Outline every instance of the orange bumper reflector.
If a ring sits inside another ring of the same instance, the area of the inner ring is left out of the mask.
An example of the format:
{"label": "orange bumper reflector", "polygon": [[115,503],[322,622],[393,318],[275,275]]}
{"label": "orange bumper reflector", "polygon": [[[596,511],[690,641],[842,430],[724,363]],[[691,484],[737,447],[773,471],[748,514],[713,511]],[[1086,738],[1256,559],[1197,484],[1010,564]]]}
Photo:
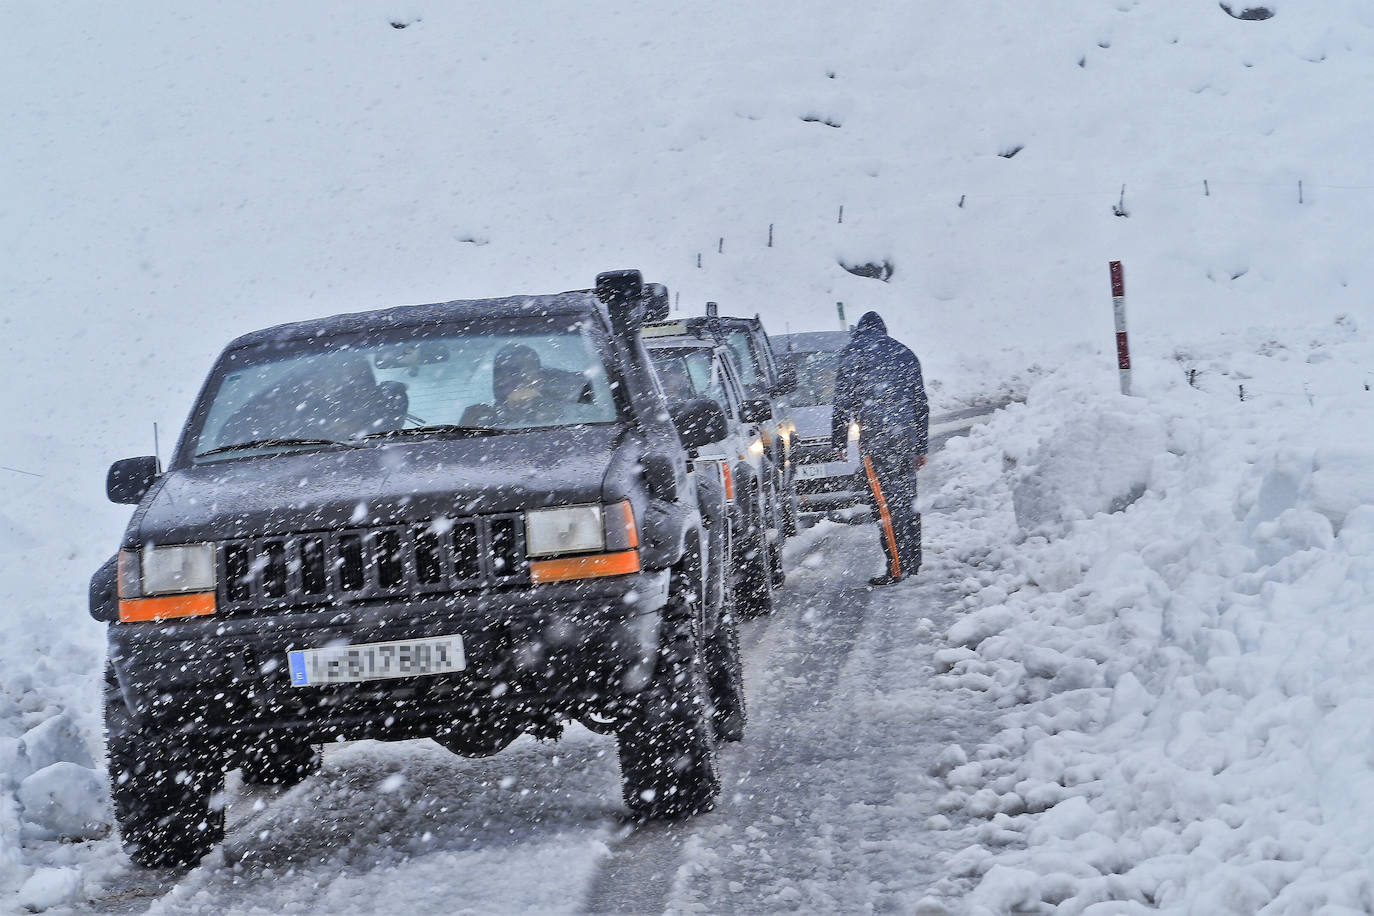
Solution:
{"label": "orange bumper reflector", "polygon": [[119,604],[119,619],[125,622],[147,621],[209,615],[215,614],[216,608],[216,595],[212,592],[207,592],[134,599],[120,599]]}
{"label": "orange bumper reflector", "polygon": [[637,549],[619,552],[530,562],[531,581],[535,583],[547,583],[577,579],[631,574],[641,570],[640,559]]}
{"label": "orange bumper reflector", "polygon": [[733,501],[734,497],[734,486],[733,475],[728,460],[721,461],[721,467],[724,483],[724,491],[727,500]]}

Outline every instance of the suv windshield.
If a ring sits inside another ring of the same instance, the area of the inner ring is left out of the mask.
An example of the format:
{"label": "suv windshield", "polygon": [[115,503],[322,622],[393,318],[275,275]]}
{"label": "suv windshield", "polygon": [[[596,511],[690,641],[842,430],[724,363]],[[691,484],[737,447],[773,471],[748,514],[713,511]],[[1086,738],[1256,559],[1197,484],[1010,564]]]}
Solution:
{"label": "suv windshield", "polygon": [[795,406],[833,405],[838,359],[836,354],[826,352],[798,353],[788,353],[783,358],[795,369],[797,376],[797,386],[787,399]]}
{"label": "suv windshield", "polygon": [[602,354],[586,324],[566,319],[482,320],[457,326],[415,327],[316,339],[285,341],[228,352],[218,368],[188,441],[196,461],[210,461],[247,454],[356,444],[370,437],[518,430],[616,421],[618,412]]}
{"label": "suv windshield", "polygon": [[710,350],[703,348],[691,348],[669,349],[651,348],[649,352],[665,395],[671,400],[683,401],[698,397],[708,397],[719,403],[729,416],[734,417],[736,412],[732,399],[727,395],[724,381],[721,376],[721,369]]}

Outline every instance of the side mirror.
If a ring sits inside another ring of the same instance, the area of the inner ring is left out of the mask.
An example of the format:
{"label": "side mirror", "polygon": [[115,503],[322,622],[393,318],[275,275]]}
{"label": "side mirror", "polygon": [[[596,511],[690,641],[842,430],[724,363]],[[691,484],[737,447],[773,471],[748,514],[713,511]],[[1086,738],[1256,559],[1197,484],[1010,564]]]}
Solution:
{"label": "side mirror", "polygon": [[643,297],[645,304],[646,322],[659,322],[668,320],[670,311],[670,298],[668,289],[661,283],[649,283],[644,285],[643,292]]}
{"label": "side mirror", "polygon": [[745,400],[741,409],[741,418],[746,423],[757,425],[766,423],[772,420],[773,416],[771,401],[764,398]]}
{"label": "side mirror", "polygon": [[683,402],[671,403],[669,407],[670,415],[684,446],[689,449],[694,449],[723,439],[729,434],[725,414],[719,403],[710,398],[696,398]]}
{"label": "side mirror", "polygon": [[798,386],[798,376],[795,368],[791,366],[780,366],[778,374],[778,379],[774,386],[773,393],[776,396],[790,393],[796,390]]}
{"label": "side mirror", "polygon": [[137,504],[153,485],[159,473],[158,460],[153,455],[119,460],[113,463],[108,471],[106,485],[109,501],[119,504]]}
{"label": "side mirror", "polygon": [[638,330],[645,322],[644,286],[641,273],[637,270],[604,271],[596,276],[595,295],[606,306],[614,332],[620,336],[629,336]]}

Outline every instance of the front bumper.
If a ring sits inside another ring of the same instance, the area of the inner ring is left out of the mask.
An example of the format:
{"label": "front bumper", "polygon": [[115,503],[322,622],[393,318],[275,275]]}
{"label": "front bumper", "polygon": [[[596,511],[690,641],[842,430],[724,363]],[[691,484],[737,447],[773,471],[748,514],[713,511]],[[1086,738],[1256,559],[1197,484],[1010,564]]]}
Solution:
{"label": "front bumper", "polygon": [[[667,599],[667,571],[586,581],[348,605],[337,604],[308,610],[223,618],[209,617],[156,623],[112,624],[109,628],[109,654],[122,696],[136,722],[150,730],[212,736],[251,733],[300,734],[318,741],[410,737],[468,722],[523,720],[601,710],[640,689],[650,676],[657,647],[660,612]],[[287,651],[329,645],[370,643],[457,634],[463,637],[468,669],[457,673],[313,687],[291,687]]]}

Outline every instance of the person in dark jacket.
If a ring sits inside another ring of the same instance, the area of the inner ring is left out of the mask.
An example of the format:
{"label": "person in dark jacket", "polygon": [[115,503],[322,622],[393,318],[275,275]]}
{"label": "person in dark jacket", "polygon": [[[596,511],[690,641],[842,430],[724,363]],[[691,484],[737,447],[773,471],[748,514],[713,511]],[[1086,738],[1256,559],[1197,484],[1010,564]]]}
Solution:
{"label": "person in dark jacket", "polygon": [[863,314],[848,345],[839,356],[831,441],[838,449],[845,446],[851,421],[859,425],[859,447],[881,529],[882,545],[888,561],[887,573],[870,580],[871,585],[886,585],[916,573],[921,564],[921,520],[916,508],[916,473],[926,462],[928,435],[928,407],[919,360],[906,346],[887,335],[885,324],[876,311]]}

